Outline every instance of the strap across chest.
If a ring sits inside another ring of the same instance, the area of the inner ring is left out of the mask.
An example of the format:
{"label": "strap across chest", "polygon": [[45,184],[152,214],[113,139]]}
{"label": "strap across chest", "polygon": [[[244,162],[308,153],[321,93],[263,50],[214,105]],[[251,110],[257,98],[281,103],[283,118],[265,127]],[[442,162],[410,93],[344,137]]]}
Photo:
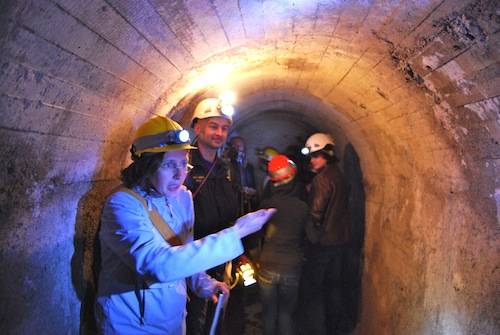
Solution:
{"label": "strap across chest", "polygon": [[169,225],[164,219],[158,212],[155,208],[149,209],[145,198],[136,192],[128,188],[122,186],[117,189],[117,191],[124,192],[132,196],[141,202],[148,214],[151,221],[155,227],[160,233],[165,240],[172,246],[178,246],[183,244],[182,239],[177,235],[174,232]]}

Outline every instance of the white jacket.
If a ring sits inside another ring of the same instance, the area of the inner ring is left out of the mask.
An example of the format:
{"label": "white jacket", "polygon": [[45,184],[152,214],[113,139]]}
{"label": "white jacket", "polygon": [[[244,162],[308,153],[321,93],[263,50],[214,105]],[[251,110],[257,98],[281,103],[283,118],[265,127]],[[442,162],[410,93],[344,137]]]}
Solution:
{"label": "white jacket", "polygon": [[145,197],[149,207],[154,206],[175,233],[183,237],[187,242],[181,246],[172,246],[168,244],[153,225],[143,205],[131,195],[120,191],[112,194],[108,199],[102,212],[100,235],[102,260],[96,305],[96,315],[99,332],[103,334],[185,334],[186,279],[191,289],[202,297],[209,297],[213,291],[214,280],[202,271],[223,263],[240,255],[243,251],[241,241],[232,227],[197,241],[192,242],[192,229],[194,222],[193,203],[191,193],[183,187],[175,197],[164,198],[147,196],[138,189],[133,190]]}

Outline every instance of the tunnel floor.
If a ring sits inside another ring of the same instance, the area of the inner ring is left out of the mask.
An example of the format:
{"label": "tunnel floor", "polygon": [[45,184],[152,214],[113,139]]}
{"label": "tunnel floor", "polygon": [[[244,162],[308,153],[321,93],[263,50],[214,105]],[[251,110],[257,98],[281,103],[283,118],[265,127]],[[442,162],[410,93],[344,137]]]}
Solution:
{"label": "tunnel floor", "polygon": [[263,333],[262,326],[262,306],[260,302],[259,291],[258,285],[253,285],[249,287],[245,287],[237,286],[232,290],[222,325],[222,334],[225,335],[241,334],[248,335],[259,335]]}
{"label": "tunnel floor", "polygon": [[[262,316],[262,305],[260,299],[258,285],[253,285],[249,287],[238,286],[231,291],[230,299],[223,318],[221,335],[232,335],[236,334],[247,335],[263,335]],[[303,325],[299,322],[300,318],[298,309],[297,308],[294,316],[296,333],[297,335],[308,335],[304,329]],[[342,332],[342,335],[348,335],[352,333],[351,330],[347,332]]]}

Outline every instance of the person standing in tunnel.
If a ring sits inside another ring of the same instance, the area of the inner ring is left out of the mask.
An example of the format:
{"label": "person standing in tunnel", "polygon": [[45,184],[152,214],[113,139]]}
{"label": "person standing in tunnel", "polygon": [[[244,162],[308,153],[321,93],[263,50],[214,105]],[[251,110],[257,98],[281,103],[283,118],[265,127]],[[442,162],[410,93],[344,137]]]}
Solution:
{"label": "person standing in tunnel", "polygon": [[228,154],[231,165],[232,175],[235,181],[239,185],[240,191],[240,215],[251,211],[257,206],[257,195],[255,179],[254,168],[252,164],[248,162],[247,157],[245,140],[240,136],[235,136],[230,139],[229,143]]}
{"label": "person standing in tunnel", "polygon": [[338,160],[334,153],[334,140],[330,135],[323,133],[316,133],[309,137],[302,152],[310,157],[310,168],[316,174],[312,180],[309,196],[310,216],[306,226],[307,245],[306,250],[306,260],[303,270],[302,283],[304,306],[304,320],[303,324],[306,334],[330,335],[335,334],[346,334],[347,303],[345,299],[345,277],[344,273],[347,254],[350,240],[348,204],[349,188],[342,173],[337,164]]}
{"label": "person standing in tunnel", "polygon": [[260,199],[264,199],[270,195],[270,185],[269,181],[270,181],[267,170],[268,165],[271,159],[275,156],[281,154],[274,148],[269,146],[262,149],[256,148],[256,155],[258,159],[258,166],[260,170],[266,174],[264,178],[259,186],[259,192]]}
{"label": "person standing in tunnel", "polygon": [[[231,177],[238,186],[239,190],[239,215],[243,215],[254,210],[258,206],[257,193],[255,179],[254,168],[252,164],[248,162],[246,152],[246,143],[242,136],[235,136],[230,139],[227,154],[229,160],[231,172]],[[256,251],[258,244],[258,236],[248,236],[244,241],[245,249],[247,251],[247,255],[253,258],[253,255]]]}
{"label": "person standing in tunnel", "polygon": [[108,198],[103,209],[99,234],[101,257],[95,312],[98,334],[185,334],[186,296],[186,286],[202,297],[210,297],[219,292],[230,293],[227,285],[208,276],[204,270],[232,259],[243,253],[241,239],[259,229],[272,214],[273,210],[254,212],[238,219],[233,227],[225,229],[193,242],[192,230],[194,222],[194,213],[191,193],[183,185],[188,165],[188,151],[195,148],[189,144],[189,135],[176,121],[163,117],[155,117],[138,128],[131,150],[133,162],[121,172],[122,186],[118,187]]}
{"label": "person standing in tunnel", "polygon": [[260,207],[264,208],[270,206],[277,209],[277,213],[266,225],[264,232],[263,245],[258,262],[260,266],[258,273],[261,300],[263,311],[262,315],[264,335],[285,334],[290,335],[296,333],[293,315],[297,301],[303,256],[302,239],[304,227],[307,220],[309,212],[307,203],[303,200],[304,187],[297,177],[297,168],[294,162],[284,155],[277,155],[269,162],[268,169],[270,180],[270,196],[261,202]]}
{"label": "person standing in tunnel", "polygon": [[[197,240],[232,225],[239,213],[239,189],[235,181],[231,179],[230,169],[223,160],[218,157],[217,152],[225,145],[232,122],[232,118],[221,105],[221,101],[216,98],[207,98],[198,103],[194,112],[191,125],[194,130],[197,139],[196,144],[199,149],[191,151],[190,163],[193,167],[186,180],[186,185],[193,193],[195,216],[194,235]],[[208,333],[213,315],[214,307],[208,300],[192,295],[188,305],[187,330],[188,335],[200,335]],[[214,278],[223,281],[225,273],[225,265],[220,265],[206,271]]]}

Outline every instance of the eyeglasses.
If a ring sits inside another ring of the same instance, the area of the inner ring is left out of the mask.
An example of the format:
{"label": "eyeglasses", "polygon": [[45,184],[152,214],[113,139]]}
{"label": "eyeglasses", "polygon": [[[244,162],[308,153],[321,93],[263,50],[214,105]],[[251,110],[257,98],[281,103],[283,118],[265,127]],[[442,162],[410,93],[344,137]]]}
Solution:
{"label": "eyeglasses", "polygon": [[189,171],[191,170],[193,166],[188,163],[187,161],[183,161],[179,163],[178,163],[174,161],[167,161],[160,164],[160,168],[162,168],[172,170],[184,170]]}

